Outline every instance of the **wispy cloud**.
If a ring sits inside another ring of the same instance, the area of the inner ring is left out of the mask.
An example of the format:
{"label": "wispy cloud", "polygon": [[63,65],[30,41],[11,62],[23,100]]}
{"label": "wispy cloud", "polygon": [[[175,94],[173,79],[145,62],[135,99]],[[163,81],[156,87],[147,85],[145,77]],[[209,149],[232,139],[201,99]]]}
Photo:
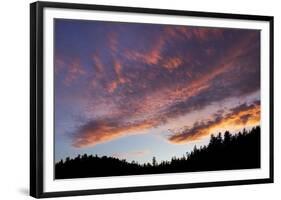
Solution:
{"label": "wispy cloud", "polygon": [[80,77],[80,76],[85,74],[85,70],[84,70],[82,65],[80,59],[76,58],[77,59],[73,59],[70,63],[67,63],[66,66],[67,72],[64,80],[64,84],[68,86],[72,84],[71,83]]}
{"label": "wispy cloud", "polygon": [[145,50],[147,51],[130,50],[126,50],[125,53],[126,58],[130,60],[141,62],[146,63],[144,64],[154,65],[158,64],[161,59],[162,61],[162,51],[164,44],[165,46],[166,38],[163,36],[159,36],[159,37],[153,44],[150,49]]}
{"label": "wispy cloud", "polygon": [[174,134],[169,137],[169,141],[173,143],[180,144],[190,142],[201,139],[213,133],[217,129],[223,129],[227,130],[235,128],[239,128],[243,127],[259,125],[260,121],[260,102],[255,102],[251,104],[242,104],[236,107],[231,109],[230,111],[225,114],[221,112],[216,113],[211,119],[204,121],[198,121],[194,123],[192,127],[188,127],[183,130],[179,132],[175,132]]}
{"label": "wispy cloud", "polygon": [[191,40],[191,39],[196,40],[202,41],[213,40],[218,38],[223,37],[224,29],[218,28],[199,27],[175,26],[166,26],[165,29],[166,34],[172,37],[175,37],[186,40],[186,39]]}
{"label": "wispy cloud", "polygon": [[120,84],[122,84],[126,83],[127,79],[122,74],[122,66],[119,60],[115,59],[113,61],[113,66],[115,74],[115,78],[110,82],[108,83],[107,88],[109,93],[113,93],[117,88]]}
{"label": "wispy cloud", "polygon": [[163,67],[171,71],[178,68],[183,62],[181,58],[179,57],[170,57],[172,58],[168,58],[167,60],[163,65]]}
{"label": "wispy cloud", "polygon": [[112,156],[120,159],[133,158],[146,156],[146,155],[150,154],[150,150],[146,149],[142,150],[134,151],[127,152],[123,152],[117,153],[112,154]]}
{"label": "wispy cloud", "polygon": [[[65,95],[83,98],[84,105],[78,99],[76,105],[69,105],[75,115],[80,108],[79,114],[84,115],[87,120],[82,124],[75,124],[72,131],[73,146],[81,148],[87,146],[92,146],[130,135],[148,132],[181,116],[189,114],[205,108],[216,102],[224,102],[231,98],[236,98],[243,103],[246,96],[260,90],[260,32],[256,30],[231,29],[200,27],[121,23],[105,22],[95,22],[97,23],[78,24],[81,38],[78,42],[69,35],[65,35],[67,43],[62,40],[58,40],[58,45],[64,47],[63,51],[57,50],[59,58],[56,65],[63,65],[63,69],[59,69],[56,75],[57,84],[63,81],[63,85],[56,84]],[[248,123],[247,114],[240,118]],[[64,113],[66,109],[59,109],[55,111]],[[196,129],[200,126],[208,126],[200,122]],[[215,124],[211,124],[207,128],[213,128]],[[170,140],[177,143],[177,139]],[[81,84],[71,84],[76,82]]]}
{"label": "wispy cloud", "polygon": [[96,71],[96,72],[101,73],[103,71],[104,67],[102,61],[99,56],[100,55],[94,54],[92,57],[94,63],[94,67]]}
{"label": "wispy cloud", "polygon": [[143,131],[150,128],[154,127],[158,122],[157,121],[147,120],[139,122],[131,122],[133,123],[127,122],[125,123],[120,120],[116,119],[117,120],[110,120],[90,121],[87,123],[79,127],[74,136],[75,140],[74,141],[73,146],[78,147],[80,147],[93,146],[97,144],[106,142],[125,136],[136,134],[144,133]]}
{"label": "wispy cloud", "polygon": [[108,41],[108,45],[111,51],[114,53],[118,50],[118,37],[116,32],[109,32],[107,35]]}

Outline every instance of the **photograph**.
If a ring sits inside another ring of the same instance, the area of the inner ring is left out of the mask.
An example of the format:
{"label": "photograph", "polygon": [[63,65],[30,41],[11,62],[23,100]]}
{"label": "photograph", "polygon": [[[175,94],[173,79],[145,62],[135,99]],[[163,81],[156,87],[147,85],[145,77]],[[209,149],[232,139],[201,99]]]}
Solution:
{"label": "photograph", "polygon": [[56,18],[54,22],[54,91],[55,179],[79,178],[113,176],[224,170],[260,168],[260,30],[158,24],[113,22],[105,21],[60,19]]}
{"label": "photograph", "polygon": [[37,198],[147,191],[269,183],[273,183],[273,27],[273,16],[244,14],[222,13],[137,7],[51,2],[35,2],[30,5],[30,195]]}

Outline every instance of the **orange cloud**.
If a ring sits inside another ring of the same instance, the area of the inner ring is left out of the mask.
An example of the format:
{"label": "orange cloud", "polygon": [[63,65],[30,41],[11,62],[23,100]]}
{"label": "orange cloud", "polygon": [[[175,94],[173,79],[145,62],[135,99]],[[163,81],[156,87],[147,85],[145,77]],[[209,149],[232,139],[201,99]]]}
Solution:
{"label": "orange cloud", "polygon": [[[193,27],[175,26],[169,26],[165,27],[164,32],[160,35],[158,37],[153,44],[152,48],[147,52],[143,52],[134,50],[129,50],[125,52],[125,55],[128,59],[143,62],[147,64],[154,65],[158,64],[163,58],[161,54],[162,54],[163,46],[164,48],[165,44],[171,40],[180,39],[198,39],[199,41],[203,41],[216,37],[216,38],[221,37],[223,33],[222,29],[210,28],[202,28],[198,27],[194,28]],[[170,69],[175,68],[179,66],[179,58],[175,59],[177,60],[171,60],[164,64],[164,67]]]}
{"label": "orange cloud", "polygon": [[260,104],[257,102],[249,105],[243,104],[230,110],[230,112],[224,115],[221,113],[217,113],[214,117],[213,115],[214,120],[209,120],[205,122],[204,121],[200,122],[196,122],[191,128],[187,128],[180,132],[176,132],[171,136],[169,137],[169,141],[176,144],[181,144],[201,139],[219,130],[223,129],[228,130],[233,128],[238,129],[243,128],[249,126],[254,126],[259,125],[260,121]]}
{"label": "orange cloud", "polygon": [[[171,119],[193,111],[195,109],[200,109],[216,99],[213,96],[207,103],[207,99],[212,95],[211,93],[218,86],[213,84],[214,80],[234,67],[239,63],[239,58],[244,56],[253,40],[246,36],[230,48],[225,51],[224,56],[219,59],[209,67],[207,71],[200,73],[192,72],[192,74],[188,73],[185,75],[190,77],[186,83],[181,85],[176,84],[168,85],[164,87],[160,87],[156,90],[149,90],[138,99],[133,101],[124,98],[125,101],[118,102],[117,114],[113,117],[108,115],[109,120],[100,120],[87,123],[76,131],[73,145],[77,147],[89,146],[110,141],[125,136],[139,133],[151,128],[157,127]],[[209,131],[214,130],[227,125],[232,125],[238,127],[239,123],[246,121],[248,126],[251,122],[257,122],[251,113],[247,112],[246,114],[241,114],[240,118],[234,116],[224,116],[225,119],[216,123],[208,122],[212,124],[201,123],[195,124],[194,127],[201,130],[198,132],[193,130],[193,134],[176,134],[169,138],[171,142],[178,143],[182,143],[195,140],[208,135]],[[111,63],[117,77],[106,86],[109,93],[113,93],[121,83],[128,81],[122,77],[122,63],[116,59]],[[140,120],[140,121],[132,123],[119,122],[122,119]],[[220,93],[222,100],[228,96],[227,88],[222,91],[227,95]],[[143,56],[145,54],[139,54],[136,51],[137,55]],[[119,93],[117,97],[122,97]],[[259,112],[255,115],[259,117]],[[149,120],[141,120],[139,119],[151,119]],[[198,100],[194,97],[199,96]],[[135,88],[128,88],[131,90]],[[118,119],[116,115],[120,117]]]}
{"label": "orange cloud", "polygon": [[[185,101],[192,97],[209,88],[211,84],[213,79],[220,75],[224,73],[229,69],[234,66],[235,62],[237,61],[237,57],[242,56],[244,52],[239,49],[246,47],[250,43],[242,41],[242,45],[238,45],[226,52],[226,56],[217,62],[214,67],[212,67],[210,71],[209,69],[208,73],[200,74],[200,76],[192,79],[188,84],[179,88],[175,85],[174,87],[166,88],[162,89],[150,94],[144,98],[137,108],[136,108],[139,112],[143,113],[152,112],[152,111],[157,112],[170,105],[176,102]],[[186,75],[192,77],[192,75],[189,73]],[[179,59],[178,61],[174,63],[180,63]]]}
{"label": "orange cloud", "polygon": [[97,144],[107,142],[117,138],[123,137],[124,136],[137,134],[144,133],[143,131],[147,129],[151,128],[155,126],[160,122],[156,121],[150,120],[139,121],[141,122],[127,123],[118,122],[114,121],[110,122],[112,120],[105,120],[101,121],[94,121],[90,122],[79,128],[79,130],[78,130],[74,141],[73,146],[78,148],[90,146],[93,146]]}
{"label": "orange cloud", "polygon": [[128,50],[125,52],[125,56],[130,60],[140,61],[141,62],[152,65],[158,64],[159,62],[162,58],[161,53],[162,49],[165,44],[165,40],[166,40],[165,36],[159,36],[159,37],[155,42],[152,47],[148,52],[144,52],[133,50]]}
{"label": "orange cloud", "polygon": [[146,56],[147,63],[152,64],[157,64],[162,57],[161,56],[161,51],[165,43],[165,38],[161,37],[159,37],[159,38],[154,45],[153,49],[149,52]]}
{"label": "orange cloud", "polygon": [[116,89],[118,85],[118,82],[117,81],[114,81],[110,82],[107,86],[107,90],[109,93],[113,93]]}
{"label": "orange cloud", "polygon": [[168,58],[167,60],[163,65],[163,67],[170,71],[174,71],[173,70],[178,68],[183,62],[181,58],[179,57],[171,57],[173,58]]}
{"label": "orange cloud", "polygon": [[114,62],[114,69],[117,76],[117,81],[121,84],[125,83],[126,81],[126,80],[122,75],[122,67],[120,61],[119,61],[115,59]]}
{"label": "orange cloud", "polygon": [[122,67],[120,62],[116,59],[115,58],[113,65],[114,70],[116,75],[116,80],[114,80],[107,85],[107,91],[110,93],[114,92],[117,88],[119,84],[123,84],[127,82],[127,80],[124,76],[123,78],[122,71]]}
{"label": "orange cloud", "polygon": [[[198,95],[202,92],[207,91],[212,85],[212,81],[219,76],[225,73],[232,68],[239,64],[239,58],[244,56],[246,51],[247,53],[252,43],[251,36],[242,39],[230,48],[225,52],[225,56],[220,59],[210,67],[207,73],[197,74],[193,74],[187,73],[187,76],[190,76],[191,80],[185,85],[178,87],[175,85],[161,89],[147,95],[135,109],[141,113],[149,113],[154,112],[156,113],[168,107],[176,102],[181,102],[186,101],[194,96]],[[173,114],[178,116],[178,113]],[[178,111],[181,112],[186,112],[184,111]]]}
{"label": "orange cloud", "polygon": [[[248,42],[242,41],[242,45],[238,45],[232,48],[227,52],[225,57],[221,60],[219,60],[216,67],[212,67],[212,70],[208,71],[208,73],[203,74],[198,78],[193,79],[191,82],[184,87],[176,88],[166,88],[152,93],[147,96],[140,101],[138,105],[134,108],[136,113],[143,115],[145,115],[148,113],[153,113],[155,114],[160,112],[164,109],[169,107],[169,105],[173,105],[176,102],[186,101],[190,98],[197,95],[202,92],[208,89],[213,79],[218,76],[222,74],[226,71],[233,66],[237,58],[238,57],[243,55],[243,51],[237,51],[241,48],[248,45]],[[169,113],[169,109],[166,114],[165,112],[161,117],[156,115],[157,119],[153,126],[157,126],[164,121],[171,117],[175,117],[187,111],[182,110],[174,112]],[[197,134],[193,135],[190,135],[189,138],[195,137],[198,138]],[[116,84],[111,85],[115,88]],[[124,134],[120,132],[116,134]]]}

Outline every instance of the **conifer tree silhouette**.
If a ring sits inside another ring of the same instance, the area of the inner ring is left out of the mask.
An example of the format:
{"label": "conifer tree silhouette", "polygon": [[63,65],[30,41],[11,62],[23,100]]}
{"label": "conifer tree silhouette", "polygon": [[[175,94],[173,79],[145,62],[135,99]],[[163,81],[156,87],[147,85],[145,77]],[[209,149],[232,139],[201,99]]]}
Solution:
{"label": "conifer tree silhouette", "polygon": [[191,152],[186,152],[186,154],[179,158],[173,156],[169,162],[169,160],[158,163],[156,157],[154,156],[151,163],[140,164],[135,161],[129,162],[124,159],[121,160],[117,158],[104,156],[100,157],[86,154],[80,155],[74,158],[66,157],[65,160],[61,160],[55,164],[55,178],[58,179],[74,178],[93,177],[114,176],[131,175],[146,174],[169,173],[185,172],[204,171],[220,170],[243,169],[260,168],[260,127],[258,126],[248,131],[245,129],[241,132],[232,135],[229,131],[225,131],[222,138],[222,133],[218,133],[216,136],[212,134],[208,145],[197,147],[196,144]]}

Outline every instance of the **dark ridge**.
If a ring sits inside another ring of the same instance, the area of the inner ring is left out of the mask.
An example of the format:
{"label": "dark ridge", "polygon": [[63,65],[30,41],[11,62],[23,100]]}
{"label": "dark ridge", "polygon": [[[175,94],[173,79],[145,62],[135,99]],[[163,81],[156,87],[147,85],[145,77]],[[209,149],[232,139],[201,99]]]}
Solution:
{"label": "dark ridge", "polygon": [[102,157],[84,154],[83,156],[79,155],[72,159],[68,157],[55,164],[55,179],[79,178],[90,177],[120,176],[127,175],[155,174],[170,173],[204,171],[225,170],[260,168],[260,127],[256,126],[249,131],[245,130],[232,135],[229,131],[225,132],[223,136],[220,132],[217,136],[211,135],[209,144],[198,148],[197,149],[196,144],[191,152],[187,152],[185,156],[178,158],[174,157],[169,161],[163,161],[157,164],[157,160],[154,156],[152,159],[152,163],[139,164],[135,161],[129,162],[125,160],[121,160],[117,158],[104,156]]}

